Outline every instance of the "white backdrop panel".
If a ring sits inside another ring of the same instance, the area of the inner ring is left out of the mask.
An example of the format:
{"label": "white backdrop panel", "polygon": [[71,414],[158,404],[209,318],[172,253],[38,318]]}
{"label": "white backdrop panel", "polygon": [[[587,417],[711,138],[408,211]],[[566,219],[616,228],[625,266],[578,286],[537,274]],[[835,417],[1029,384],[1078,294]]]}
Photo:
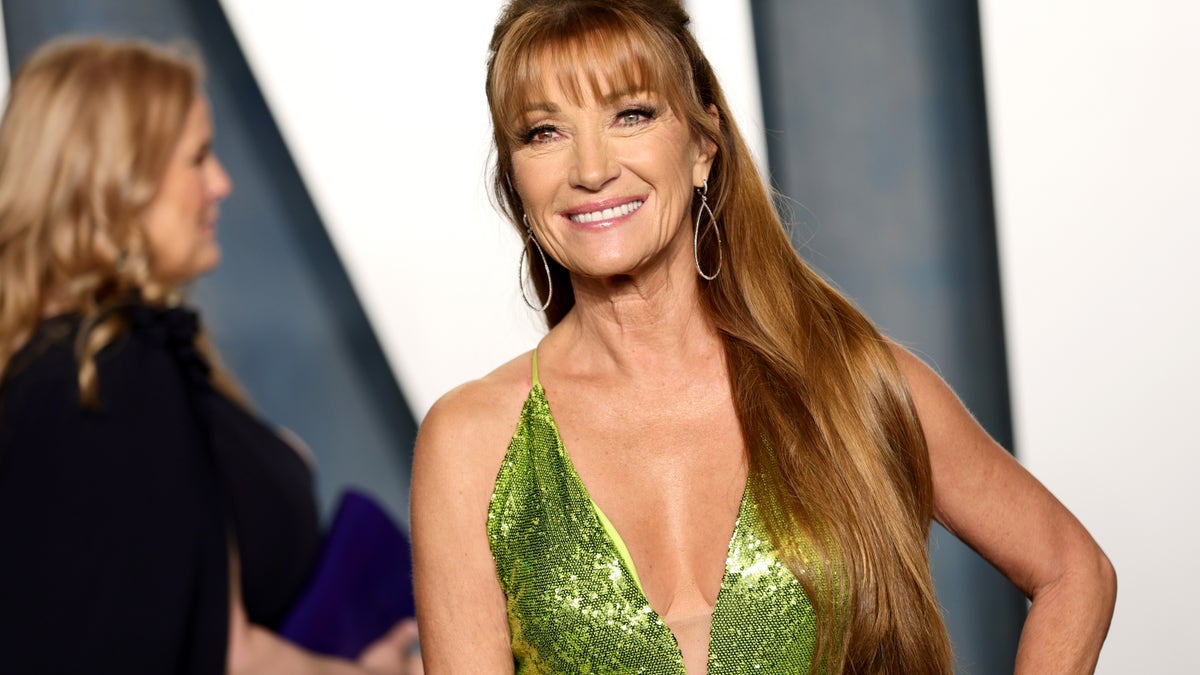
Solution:
{"label": "white backdrop panel", "polygon": [[1197,582],[1200,446],[1191,418],[1200,408],[1200,365],[1195,342],[1200,323],[1199,219],[1196,208],[1200,171],[1200,4],[1173,0],[1057,0],[1047,3],[983,0],[981,6],[1003,282],[1018,455],[1088,526],[1116,564],[1120,586],[1116,616],[1101,661],[1100,673],[1200,673],[1200,655],[1190,644],[1200,626],[1194,606],[1200,601]]}

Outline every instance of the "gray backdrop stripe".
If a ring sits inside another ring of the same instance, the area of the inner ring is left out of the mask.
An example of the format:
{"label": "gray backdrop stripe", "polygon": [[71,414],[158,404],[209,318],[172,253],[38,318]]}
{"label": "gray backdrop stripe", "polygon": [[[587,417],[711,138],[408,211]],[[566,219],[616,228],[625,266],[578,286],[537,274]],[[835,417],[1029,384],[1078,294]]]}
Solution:
{"label": "gray backdrop stripe", "polygon": [[[857,302],[885,332],[923,356],[946,378],[989,432],[1008,448],[1012,445],[977,8],[976,2],[927,2],[913,0],[753,0],[753,9],[772,177],[794,217],[794,242],[803,255]],[[945,609],[960,671],[980,674],[1011,673],[1025,609],[1023,596],[986,562],[938,527],[931,546],[939,600]]]}
{"label": "gray backdrop stripe", "polygon": [[407,524],[409,471],[416,425],[367,318],[217,0],[41,0],[37,2],[3,1],[10,62],[14,68],[40,43],[66,33],[81,33],[190,42],[199,48],[208,68],[207,82],[216,130],[215,149],[234,180],[234,194],[224,203],[218,229],[225,256],[219,269],[196,285],[193,295],[226,361],[269,421],[293,430],[312,447],[318,463],[319,495],[327,512],[337,494],[347,485],[361,485],[382,499],[402,522]]}

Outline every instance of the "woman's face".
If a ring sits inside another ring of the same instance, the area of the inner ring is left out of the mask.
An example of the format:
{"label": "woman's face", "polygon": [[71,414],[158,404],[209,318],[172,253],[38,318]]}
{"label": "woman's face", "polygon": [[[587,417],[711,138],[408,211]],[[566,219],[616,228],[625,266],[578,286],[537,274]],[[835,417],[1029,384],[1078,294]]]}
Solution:
{"label": "woman's face", "polygon": [[[682,119],[674,115],[660,98],[649,92],[613,92],[577,105],[556,86],[549,86],[544,100],[531,102],[520,125],[526,131],[512,155],[513,179],[529,224],[546,252],[575,274],[593,278],[636,273],[673,259],[670,253],[677,251],[691,257],[690,249],[679,247],[684,239],[690,248],[690,216],[693,188],[707,178],[715,150],[711,141],[696,138]],[[601,91],[612,91],[602,79]]]}
{"label": "woman's face", "polygon": [[207,101],[202,96],[197,96],[188,113],[184,128],[153,200],[147,209],[144,222],[155,275],[165,281],[179,283],[190,281],[214,268],[220,260],[220,250],[216,239],[215,224],[218,213],[218,205],[231,191],[231,181],[211,149],[212,127]]}

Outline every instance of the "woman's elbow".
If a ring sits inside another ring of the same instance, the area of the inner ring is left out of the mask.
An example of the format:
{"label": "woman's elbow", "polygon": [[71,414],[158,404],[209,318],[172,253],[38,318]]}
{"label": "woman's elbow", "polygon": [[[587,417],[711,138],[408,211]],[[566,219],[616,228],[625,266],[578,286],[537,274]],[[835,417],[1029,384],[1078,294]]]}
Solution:
{"label": "woman's elbow", "polygon": [[1117,591],[1117,578],[1115,568],[1108,556],[1092,541],[1085,550],[1079,552],[1069,564],[1062,579],[1061,589],[1055,589],[1054,595],[1064,593],[1073,598],[1067,602],[1089,615],[1094,617],[1097,625],[1109,626],[1114,611]]}
{"label": "woman's elbow", "polygon": [[1060,558],[1056,574],[1044,584],[1035,585],[1028,596],[1036,606],[1040,604],[1068,606],[1085,615],[1095,617],[1096,622],[1107,626],[1114,612],[1117,590],[1117,578],[1115,568],[1110,559],[1090,537],[1080,538],[1069,555]]}
{"label": "woman's elbow", "polygon": [[1097,547],[1093,565],[1098,597],[1102,600],[1106,615],[1110,620],[1114,610],[1118,586],[1115,568],[1111,561],[1105,553]]}

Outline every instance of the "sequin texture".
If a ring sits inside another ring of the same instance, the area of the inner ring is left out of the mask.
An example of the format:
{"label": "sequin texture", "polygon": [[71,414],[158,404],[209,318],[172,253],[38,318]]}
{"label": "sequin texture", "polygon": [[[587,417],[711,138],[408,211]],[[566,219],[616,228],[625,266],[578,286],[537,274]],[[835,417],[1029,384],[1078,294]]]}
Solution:
{"label": "sequin texture", "polygon": [[[682,657],[673,634],[652,609],[600,521],[562,443],[541,385],[535,383],[523,408],[517,429],[499,471],[489,508],[487,532],[500,583],[507,599],[512,652],[518,673],[607,673],[684,674]],[[768,537],[759,509],[746,489],[741,503],[712,620],[707,671],[712,674],[808,673],[816,636],[815,614],[801,584],[778,556]]]}

